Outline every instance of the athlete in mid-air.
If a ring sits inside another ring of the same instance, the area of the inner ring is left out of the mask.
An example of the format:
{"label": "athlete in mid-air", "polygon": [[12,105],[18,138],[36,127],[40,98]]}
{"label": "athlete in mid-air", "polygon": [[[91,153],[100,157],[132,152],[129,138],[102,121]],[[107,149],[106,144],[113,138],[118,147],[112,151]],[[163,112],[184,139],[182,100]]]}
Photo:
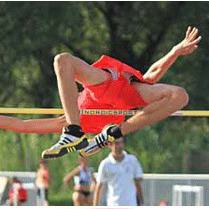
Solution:
{"label": "athlete in mid-air", "polygon": [[[185,38],[178,44],[173,47],[170,52],[152,65],[144,75],[131,67],[119,61],[108,56],[103,55],[98,61],[91,65],[78,58],[66,53],[56,55],[54,61],[54,69],[57,77],[58,89],[62,105],[66,116],[52,119],[47,119],[21,120],[16,118],[4,116],[0,116],[0,128],[21,132],[30,133],[55,133],[59,132],[63,129],[60,139],[56,144],[49,149],[45,150],[42,155],[43,158],[53,158],[60,157],[69,152],[76,151],[82,155],[87,156],[95,153],[112,141],[125,135],[135,131],[145,126],[161,120],[169,116],[176,111],[182,109],[188,102],[189,98],[187,92],[181,87],[165,84],[161,84],[157,83],[163,76],[179,56],[189,55],[197,48],[202,36],[198,36],[198,28],[188,27]],[[79,109],[119,109],[128,110],[139,107],[145,107],[133,116],[124,122],[125,116],[121,115],[79,115]],[[84,88],[83,92],[79,95],[77,90],[76,81],[82,84]],[[92,139],[88,139],[86,133],[99,133]]]}

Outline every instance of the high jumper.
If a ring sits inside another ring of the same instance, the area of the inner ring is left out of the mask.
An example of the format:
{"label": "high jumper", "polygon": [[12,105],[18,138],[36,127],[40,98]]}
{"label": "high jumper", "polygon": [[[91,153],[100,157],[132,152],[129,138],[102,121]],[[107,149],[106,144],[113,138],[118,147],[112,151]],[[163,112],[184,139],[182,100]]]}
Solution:
{"label": "high jumper", "polygon": [[[185,38],[180,43],[176,45],[163,57],[152,65],[144,75],[131,67],[111,57],[104,55],[96,62],[91,65],[76,57],[68,53],[59,54],[55,56],[54,63],[54,68],[57,79],[59,93],[65,116],[52,119],[36,119],[23,121],[16,118],[4,116],[0,116],[0,128],[21,132],[34,133],[59,133],[63,130],[59,141],[53,146],[42,153],[42,158],[53,158],[60,157],[69,152],[78,151],[82,156],[87,156],[95,153],[112,141],[123,136],[138,130],[145,126],[156,122],[166,118],[187,105],[189,97],[185,89],[178,86],[157,83],[172,65],[178,57],[190,54],[198,48],[198,44],[201,40],[201,36],[198,36],[198,29],[194,27],[188,27]],[[124,115],[83,115],[79,114],[79,109],[119,109],[128,110],[140,107],[144,107],[133,116],[126,121]],[[79,95],[77,90],[76,81],[82,84],[84,88],[83,92]],[[86,133],[99,133],[92,139],[88,139]]]}

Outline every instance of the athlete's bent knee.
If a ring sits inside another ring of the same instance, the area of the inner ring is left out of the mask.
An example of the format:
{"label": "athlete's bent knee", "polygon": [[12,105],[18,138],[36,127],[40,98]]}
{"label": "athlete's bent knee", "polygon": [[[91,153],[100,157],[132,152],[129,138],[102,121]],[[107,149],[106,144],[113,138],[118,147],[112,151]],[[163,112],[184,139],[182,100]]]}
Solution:
{"label": "athlete's bent knee", "polygon": [[189,100],[189,96],[185,89],[181,87],[177,87],[175,88],[175,92],[174,94],[176,99],[179,103],[181,106],[182,107],[186,106],[188,104]]}
{"label": "athlete's bent knee", "polygon": [[70,67],[71,63],[72,65],[73,60],[73,56],[71,54],[67,53],[61,53],[63,54],[59,54],[55,56],[54,61],[54,69],[56,74],[60,74],[67,69],[73,69],[71,68]]}

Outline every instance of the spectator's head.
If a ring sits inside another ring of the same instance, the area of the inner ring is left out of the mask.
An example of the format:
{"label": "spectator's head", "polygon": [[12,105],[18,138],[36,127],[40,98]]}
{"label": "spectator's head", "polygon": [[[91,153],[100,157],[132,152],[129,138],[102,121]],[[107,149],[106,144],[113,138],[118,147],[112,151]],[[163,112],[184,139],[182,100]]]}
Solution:
{"label": "spectator's head", "polygon": [[13,176],[15,177],[12,177],[11,182],[12,184],[17,183],[18,183],[22,184],[22,180],[21,182],[17,177]]}
{"label": "spectator's head", "polygon": [[79,162],[79,165],[83,167],[87,167],[88,165],[88,158],[79,156],[79,160],[78,158]]}
{"label": "spectator's head", "polygon": [[18,182],[18,178],[14,176],[15,177],[12,177],[11,181],[14,182]]}
{"label": "spectator's head", "polygon": [[124,138],[122,137],[119,138],[109,144],[109,148],[112,150],[110,151],[116,155],[121,155],[123,153],[124,147]]}
{"label": "spectator's head", "polygon": [[39,167],[42,168],[46,168],[46,160],[42,159],[39,161]]}

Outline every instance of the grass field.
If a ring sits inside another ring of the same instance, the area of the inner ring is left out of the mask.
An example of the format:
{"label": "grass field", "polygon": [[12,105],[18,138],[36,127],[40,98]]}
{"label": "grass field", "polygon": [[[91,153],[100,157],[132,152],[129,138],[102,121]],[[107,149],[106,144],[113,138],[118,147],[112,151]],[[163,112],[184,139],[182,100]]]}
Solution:
{"label": "grass field", "polygon": [[72,198],[72,189],[65,189],[64,191],[60,191],[56,193],[49,193],[49,205],[52,206],[71,206],[73,205]]}

